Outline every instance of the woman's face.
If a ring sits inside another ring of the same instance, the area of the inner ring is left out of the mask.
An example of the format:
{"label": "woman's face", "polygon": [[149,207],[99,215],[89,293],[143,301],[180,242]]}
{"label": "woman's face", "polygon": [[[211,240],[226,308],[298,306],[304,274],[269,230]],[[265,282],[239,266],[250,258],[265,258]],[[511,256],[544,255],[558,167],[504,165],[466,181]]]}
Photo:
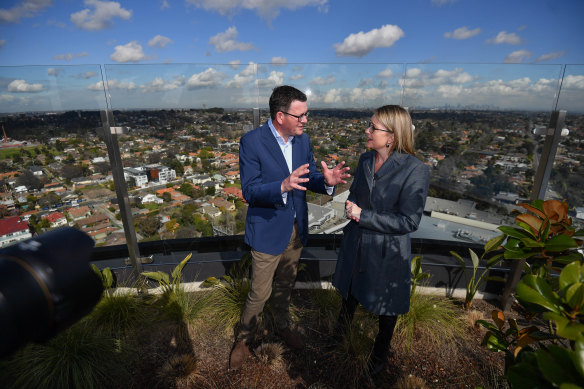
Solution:
{"label": "woman's face", "polygon": [[[393,132],[382,124],[375,115],[373,115],[368,126],[365,132],[367,136],[367,140],[366,144],[367,148],[372,149],[378,151],[390,149],[393,142],[394,138]],[[386,146],[389,144],[389,148]]]}

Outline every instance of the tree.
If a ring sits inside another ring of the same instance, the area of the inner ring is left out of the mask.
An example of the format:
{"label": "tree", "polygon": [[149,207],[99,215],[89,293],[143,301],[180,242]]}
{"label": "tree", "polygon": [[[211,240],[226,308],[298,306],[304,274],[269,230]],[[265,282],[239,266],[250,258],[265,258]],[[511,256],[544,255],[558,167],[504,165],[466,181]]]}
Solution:
{"label": "tree", "polygon": [[149,237],[155,235],[157,231],[160,226],[159,217],[151,214],[144,217],[140,218],[136,221],[136,226],[144,237]]}
{"label": "tree", "polygon": [[80,177],[84,176],[83,175],[83,168],[75,165],[64,165],[61,169],[61,176],[65,179],[70,179]]}
{"label": "tree", "polygon": [[170,202],[172,200],[171,195],[169,192],[164,192],[162,196],[163,200],[166,202]]}
{"label": "tree", "polygon": [[190,197],[194,197],[194,190],[193,186],[189,183],[184,183],[179,187],[179,191],[185,195],[189,196]]}
{"label": "tree", "polygon": [[43,185],[42,181],[31,172],[28,170],[26,170],[16,179],[17,185],[21,185],[25,186],[29,189],[33,189],[40,190],[43,186]]}

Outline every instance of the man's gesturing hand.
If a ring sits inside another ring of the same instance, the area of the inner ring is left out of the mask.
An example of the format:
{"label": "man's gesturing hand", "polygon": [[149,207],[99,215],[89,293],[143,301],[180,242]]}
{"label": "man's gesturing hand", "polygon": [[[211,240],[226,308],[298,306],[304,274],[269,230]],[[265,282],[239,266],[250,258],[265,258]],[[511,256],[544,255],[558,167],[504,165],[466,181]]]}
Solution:
{"label": "man's gesturing hand", "polygon": [[323,169],[323,173],[325,180],[326,185],[330,186],[334,186],[341,183],[345,184],[346,183],[345,179],[351,176],[346,172],[350,170],[350,167],[342,167],[346,163],[343,161],[336,166],[332,169],[329,169],[324,161],[321,161],[321,165]]}
{"label": "man's gesturing hand", "polygon": [[309,182],[309,178],[301,177],[309,173],[309,169],[308,168],[309,164],[304,164],[299,167],[290,174],[281,184],[281,193],[289,192],[294,189],[298,189],[301,190],[306,191],[306,188],[299,183]]}

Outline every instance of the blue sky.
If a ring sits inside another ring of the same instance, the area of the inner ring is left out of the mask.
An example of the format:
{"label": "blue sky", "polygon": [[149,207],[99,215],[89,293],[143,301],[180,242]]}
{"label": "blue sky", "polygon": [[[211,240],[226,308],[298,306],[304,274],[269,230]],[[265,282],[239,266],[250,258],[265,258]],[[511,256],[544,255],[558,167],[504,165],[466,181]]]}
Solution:
{"label": "blue sky", "polygon": [[[184,106],[194,99],[207,99],[197,105],[225,103],[224,89],[229,89],[229,106],[260,106],[274,83],[292,83],[311,91],[314,102],[322,106],[371,105],[383,100],[416,105],[467,104],[492,106],[498,104],[548,109],[553,105],[555,88],[566,64],[584,64],[584,22],[584,0],[505,0],[437,0],[379,1],[361,0],[157,0],[153,1],[49,0],[3,1],[0,7],[0,104],[24,105],[42,96],[47,101],[56,96],[64,101],[56,106],[69,107],[63,90],[76,87],[77,101],[87,94],[91,106],[100,99],[94,92],[103,86],[102,73],[108,81],[113,104],[117,100],[121,107],[144,107],[155,102],[159,105]],[[562,86],[584,91],[584,71],[582,66],[569,65],[565,75],[573,76]],[[506,102],[501,102],[500,93],[517,97]],[[223,87],[213,100],[213,87]]]}

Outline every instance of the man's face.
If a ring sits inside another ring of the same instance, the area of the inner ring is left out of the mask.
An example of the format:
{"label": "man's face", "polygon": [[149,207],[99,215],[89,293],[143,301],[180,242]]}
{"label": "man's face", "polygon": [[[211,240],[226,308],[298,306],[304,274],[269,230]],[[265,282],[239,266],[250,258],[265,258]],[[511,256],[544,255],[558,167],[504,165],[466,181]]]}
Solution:
{"label": "man's face", "polygon": [[285,138],[291,136],[302,135],[304,126],[308,121],[306,116],[302,116],[300,120],[295,116],[299,117],[307,112],[307,103],[295,100],[290,105],[289,110],[285,113],[281,111],[277,113],[277,119],[279,126],[280,135]]}

